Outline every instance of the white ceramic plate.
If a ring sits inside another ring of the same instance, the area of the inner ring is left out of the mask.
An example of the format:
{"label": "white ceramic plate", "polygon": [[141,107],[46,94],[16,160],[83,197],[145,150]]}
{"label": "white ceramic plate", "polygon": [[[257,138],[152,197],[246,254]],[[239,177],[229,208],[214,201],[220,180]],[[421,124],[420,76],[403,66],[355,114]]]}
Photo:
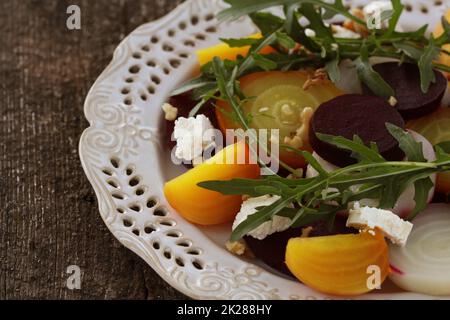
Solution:
{"label": "white ceramic plate", "polygon": [[[330,298],[252,261],[243,260],[227,252],[224,245],[230,231],[230,225],[204,228],[189,224],[169,206],[163,194],[163,184],[184,170],[171,164],[169,152],[165,148],[161,136],[164,131],[161,105],[177,85],[191,76],[196,70],[195,50],[218,43],[220,37],[237,37],[250,34],[257,31],[247,19],[219,24],[214,15],[225,7],[219,0],[188,0],[162,19],[141,26],[121,42],[114,54],[113,61],[104,71],[90,90],[85,103],[85,115],[90,124],[81,137],[79,150],[83,168],[97,195],[100,213],[108,228],[121,243],[144,259],[152,268],[172,286],[190,297],[201,299],[319,299]],[[434,25],[449,4],[435,6],[435,1],[409,1],[412,11],[407,12],[401,23],[406,29],[417,21]],[[410,293],[393,292],[368,294],[360,298],[381,299],[427,298],[426,296]],[[352,5],[361,5],[368,1],[352,1]]]}

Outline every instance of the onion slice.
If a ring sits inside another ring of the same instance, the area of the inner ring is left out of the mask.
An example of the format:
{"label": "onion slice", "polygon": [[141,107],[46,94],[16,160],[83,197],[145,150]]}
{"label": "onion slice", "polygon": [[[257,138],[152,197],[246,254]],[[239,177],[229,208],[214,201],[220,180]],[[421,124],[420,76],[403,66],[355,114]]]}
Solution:
{"label": "onion slice", "polygon": [[450,204],[430,204],[414,221],[414,226],[407,243],[405,247],[390,246],[390,261],[392,273],[390,275],[390,279],[401,288],[405,290],[426,294],[439,296],[446,295],[450,295]]}

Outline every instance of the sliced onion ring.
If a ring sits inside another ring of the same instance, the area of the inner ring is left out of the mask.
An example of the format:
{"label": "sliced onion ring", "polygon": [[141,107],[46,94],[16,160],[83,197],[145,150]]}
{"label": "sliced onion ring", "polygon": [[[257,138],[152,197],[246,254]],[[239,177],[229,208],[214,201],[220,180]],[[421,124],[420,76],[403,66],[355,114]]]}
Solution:
{"label": "sliced onion ring", "polygon": [[390,247],[390,261],[392,273],[390,275],[390,279],[401,288],[405,290],[426,294],[439,296],[446,295],[450,295],[450,204],[431,204],[413,221],[414,226],[407,243],[405,247],[393,246]]}

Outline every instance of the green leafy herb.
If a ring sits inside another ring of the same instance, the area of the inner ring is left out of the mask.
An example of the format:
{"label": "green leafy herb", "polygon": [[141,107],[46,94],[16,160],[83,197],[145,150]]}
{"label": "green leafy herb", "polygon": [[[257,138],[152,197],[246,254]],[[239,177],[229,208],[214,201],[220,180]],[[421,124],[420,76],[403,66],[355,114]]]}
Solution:
{"label": "green leafy herb", "polygon": [[337,54],[336,57],[325,64],[325,70],[326,70],[329,77],[332,82],[337,83],[340,79],[341,76],[339,66],[340,61],[339,58],[339,54]]}
{"label": "green leafy herb", "polygon": [[434,45],[433,38],[430,38],[429,44],[425,48],[419,60],[418,64],[420,72],[421,80],[421,89],[425,94],[428,90],[430,85],[436,81],[436,77],[434,72],[432,63],[438,56],[440,52],[440,49]]}
{"label": "green leafy herb", "polygon": [[399,143],[400,148],[402,149],[407,157],[408,161],[422,162],[426,162],[423,153],[422,143],[415,141],[409,133],[394,125],[387,122],[386,126],[389,132]]}
{"label": "green leafy herb", "polygon": [[[215,58],[201,68],[202,73],[199,77],[184,84],[173,94],[180,94],[193,90],[194,96],[199,102],[191,111],[191,115],[195,113],[210,100],[225,100],[231,107],[230,115],[245,129],[250,128],[251,116],[243,112],[241,105],[248,99],[240,89],[239,78],[250,73],[267,70],[296,70],[302,68],[325,68],[331,80],[337,82],[340,78],[339,63],[346,58],[354,61],[359,77],[373,92],[383,97],[395,96],[395,92],[369,64],[369,57],[386,57],[418,65],[421,77],[421,88],[425,93],[435,80],[434,69],[450,72],[450,67],[435,62],[439,54],[450,54],[440,47],[450,42],[450,24],[443,18],[444,33],[435,39],[426,35],[427,25],[409,32],[396,31],[403,8],[400,0],[392,0],[393,11],[382,13],[382,20],[389,20],[388,29],[382,31],[374,29],[367,30],[368,35],[359,39],[334,37],[331,27],[322,20],[339,14],[365,28],[367,23],[347,10],[342,0],[327,1],[323,0],[226,0],[231,6],[219,14],[219,19],[235,19],[248,14],[262,34],[262,38],[224,39],[223,41],[232,47],[250,46],[249,53],[232,61]],[[436,145],[437,161],[426,162],[422,152],[422,146],[411,139],[409,135],[401,129],[388,124],[388,128],[408,157],[408,161],[398,162],[386,161],[379,153],[375,144],[365,145],[361,139],[355,136],[352,140],[322,135],[318,138],[351,152],[357,163],[328,173],[311,154],[296,150],[320,173],[317,177],[297,180],[290,180],[274,175],[258,180],[237,179],[229,181],[208,181],[200,183],[202,187],[224,193],[257,196],[269,193],[278,194],[281,198],[271,206],[261,208],[235,229],[231,238],[237,239],[275,215],[292,217],[293,226],[299,226],[315,220],[327,221],[331,226],[338,211],[346,209],[351,202],[367,198],[378,200],[381,207],[391,208],[403,191],[413,183],[416,189],[415,200],[417,206],[411,215],[411,219],[424,208],[432,183],[429,176],[434,173],[450,170],[449,144]],[[282,6],[286,18],[278,17],[264,10],[276,6]],[[261,50],[270,45],[276,52],[262,55]],[[307,37],[306,28],[314,31],[315,37]],[[292,172],[296,171],[281,161],[280,165]],[[299,18],[307,21],[300,25]]]}
{"label": "green leafy herb", "polygon": [[277,32],[276,35],[278,44],[287,49],[292,49],[295,47],[296,43],[292,38],[285,33],[281,32]]}
{"label": "green leafy herb", "polygon": [[267,58],[262,55],[255,53],[253,55],[252,53],[253,60],[256,65],[257,66],[265,71],[268,71],[276,69],[278,64],[275,62]]}
{"label": "green leafy herb", "polygon": [[221,38],[221,41],[225,43],[229,46],[233,48],[236,47],[241,47],[250,46],[256,44],[258,41],[258,39],[254,38],[248,38],[230,39],[225,39]]}
{"label": "green leafy herb", "polygon": [[[382,208],[392,208],[404,190],[413,183],[416,188],[416,207],[409,218],[411,219],[425,207],[429,191],[433,185],[429,177],[433,173],[442,172],[450,169],[450,154],[446,153],[440,147],[440,155],[437,160],[432,162],[412,161],[386,161],[380,155],[376,155],[373,147],[367,147],[358,137],[351,140],[340,137],[335,137],[320,135],[320,139],[351,151],[358,160],[356,164],[330,172],[326,172],[317,161],[311,160],[312,155],[307,156],[306,152],[302,152],[320,174],[316,177],[294,180],[270,177],[257,180],[237,179],[226,181],[208,181],[199,183],[200,187],[230,195],[235,194],[257,196],[262,195],[271,190],[282,198],[270,206],[261,208],[247,219],[233,231],[232,239],[236,240],[282,211],[285,207],[297,208],[297,210],[288,210],[283,212],[283,216],[287,216],[292,219],[295,226],[300,226],[304,223],[315,220],[333,220],[338,211],[347,209],[350,202],[367,198],[378,200]],[[389,129],[407,154],[416,160],[424,159],[424,155],[418,152],[418,145],[413,145],[408,134],[401,129],[389,124]]]}
{"label": "green leafy herb", "polygon": [[375,71],[372,67],[370,63],[367,48],[365,44],[361,48],[361,53],[360,58],[356,59],[355,62],[357,68],[357,72],[360,79],[376,94],[382,97],[389,98],[387,97],[395,96],[395,93],[391,86],[382,78],[380,74]]}
{"label": "green leafy herb", "polygon": [[269,34],[277,30],[282,28],[282,27],[285,22],[283,19],[270,13],[266,12],[255,12],[250,15],[250,17],[253,23],[259,28],[263,35]]}

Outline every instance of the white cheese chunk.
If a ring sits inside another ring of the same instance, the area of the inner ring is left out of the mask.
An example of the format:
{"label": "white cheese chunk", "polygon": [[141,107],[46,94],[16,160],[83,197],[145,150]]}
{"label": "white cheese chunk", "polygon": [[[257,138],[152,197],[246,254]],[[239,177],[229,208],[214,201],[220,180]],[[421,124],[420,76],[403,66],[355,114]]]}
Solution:
{"label": "white cheese chunk", "polygon": [[346,225],[349,227],[353,227],[359,229],[364,229],[368,228],[372,229],[377,228],[384,233],[385,236],[395,244],[402,246],[406,244],[409,235],[413,227],[413,224],[407,221],[402,220],[399,216],[390,211],[366,206],[360,208],[360,204],[356,202],[353,209],[349,210],[349,216]]}
{"label": "white cheese chunk", "polygon": [[393,10],[392,2],[390,1],[372,1],[363,8],[363,12],[366,17],[368,17],[372,16],[376,14],[379,14],[384,11],[388,11]]}
{"label": "white cheese chunk", "polygon": [[[236,229],[239,224],[246,220],[248,216],[253,214],[257,212],[257,208],[262,207],[269,206],[281,198],[278,196],[265,195],[260,197],[250,198],[244,201],[242,204],[240,212],[237,215],[233,224],[232,229]],[[272,234],[277,232],[281,232],[287,229],[291,226],[291,219],[284,217],[278,216],[274,216],[272,219],[263,223],[253,230],[246,234],[260,240],[261,240]]]}
{"label": "white cheese chunk", "polygon": [[308,37],[314,37],[316,36],[316,32],[314,30],[307,28],[305,30],[305,35]]}
{"label": "white cheese chunk", "polygon": [[[392,11],[393,7],[391,1],[371,1],[370,3],[366,5],[363,9],[363,13],[365,17],[366,21],[371,21],[372,24],[380,23],[382,24],[378,26],[376,25],[372,25],[376,28],[381,28],[385,29],[387,28],[389,24],[389,20],[381,21],[381,16],[382,12],[387,11]],[[377,19],[379,19],[379,22],[377,22]]]}
{"label": "white cheese chunk", "polygon": [[173,136],[176,141],[176,145],[175,156],[179,159],[187,161],[192,161],[192,160],[200,157],[205,149],[214,144],[214,138],[215,136],[213,127],[210,120],[204,115],[200,114],[195,117],[191,117],[187,118],[181,117],[176,120],[175,123]]}
{"label": "white cheese chunk", "polygon": [[339,25],[332,25],[332,29],[334,37],[339,38],[345,38],[356,39],[361,38],[361,35],[360,34]]}

